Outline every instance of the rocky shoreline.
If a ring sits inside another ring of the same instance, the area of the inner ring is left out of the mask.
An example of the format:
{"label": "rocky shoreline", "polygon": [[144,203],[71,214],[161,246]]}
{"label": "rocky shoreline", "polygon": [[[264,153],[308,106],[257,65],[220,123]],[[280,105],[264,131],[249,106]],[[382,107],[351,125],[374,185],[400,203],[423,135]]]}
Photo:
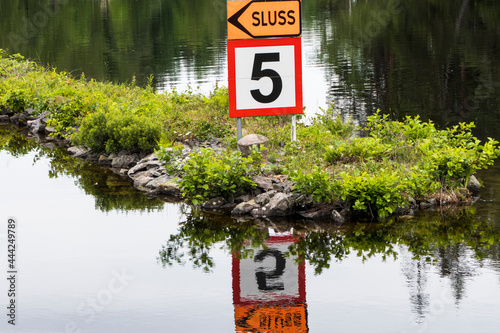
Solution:
{"label": "rocky shoreline", "polygon": [[[27,109],[21,113],[16,114],[5,108],[0,111],[0,123],[10,123],[16,126],[26,128],[29,133],[40,140],[47,141],[52,147],[59,146],[65,147],[70,155],[74,157],[94,162],[103,167],[109,168],[114,172],[129,179],[135,188],[144,192],[147,196],[175,198],[182,201],[182,195],[176,178],[168,174],[163,164],[155,154],[121,152],[117,154],[96,154],[85,148],[71,145],[71,141],[48,136],[55,131],[46,125],[48,113],[44,112],[37,116],[35,109]],[[314,203],[311,197],[298,193],[291,192],[295,182],[290,181],[286,175],[275,175],[271,177],[255,176],[251,179],[257,184],[256,188],[247,193],[242,192],[228,198],[213,198],[201,204],[201,209],[209,211],[218,211],[240,217],[259,218],[273,218],[297,216],[305,219],[328,221],[338,224],[347,222],[352,212],[347,204],[342,202],[329,205]],[[418,203],[414,201],[405,207],[399,207],[395,213],[397,215],[413,215],[420,209],[429,209],[447,204],[444,199],[432,198],[423,202]],[[192,141],[183,143],[183,149],[179,160],[185,160],[191,152],[196,151],[203,147],[221,151],[223,145],[215,138],[211,141],[201,142]],[[476,178],[472,175],[468,188],[470,192],[476,195],[481,187]]]}

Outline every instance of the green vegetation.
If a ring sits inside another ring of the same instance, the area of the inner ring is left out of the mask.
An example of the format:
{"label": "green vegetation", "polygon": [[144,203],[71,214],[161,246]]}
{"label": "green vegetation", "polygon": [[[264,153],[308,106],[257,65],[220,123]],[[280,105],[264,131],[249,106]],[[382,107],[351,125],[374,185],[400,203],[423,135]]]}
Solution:
{"label": "green vegetation", "polygon": [[185,164],[182,169],[183,172],[182,179],[179,184],[182,192],[185,197],[195,204],[200,204],[208,199],[221,196],[227,197],[239,191],[244,191],[255,186],[250,176],[256,171],[254,160],[251,156],[247,158],[243,157],[240,152],[227,150],[220,155],[214,153],[214,151],[202,148],[199,152],[193,153]]}
{"label": "green vegetation", "polygon": [[[227,117],[228,101],[227,89],[218,86],[208,97],[193,92],[158,94],[151,87],[141,88],[132,85],[118,85],[86,80],[83,74],[78,80],[66,74],[43,68],[19,56],[0,51],[0,106],[18,114],[29,107],[49,114],[48,123],[55,131],[54,135],[64,137],[97,153],[112,153],[122,151],[157,151],[170,173],[182,177],[180,184],[184,196],[194,204],[219,196],[228,197],[239,191],[253,188],[252,175],[278,172],[288,174],[296,183],[294,191],[309,195],[317,202],[330,204],[339,202],[356,212],[373,217],[389,216],[400,206],[404,206],[412,199],[422,201],[434,196],[442,201],[459,203],[467,200],[468,194],[465,188],[471,175],[478,170],[486,168],[499,156],[498,142],[490,138],[484,144],[472,135],[473,124],[460,123],[445,130],[438,130],[432,121],[424,122],[418,117],[407,117],[402,121],[391,120],[380,112],[368,117],[365,129],[367,137],[354,137],[354,123],[329,109],[321,111],[310,126],[299,125],[297,132],[298,142],[289,142],[289,116],[261,117],[244,119],[243,126],[248,132],[261,134],[269,138],[268,159],[271,164],[264,166],[260,164],[261,156],[258,151],[246,158],[236,151],[234,122]],[[193,154],[181,164],[176,163],[182,151],[179,145],[192,140],[202,141],[217,138],[227,146],[222,155],[203,149]]]}

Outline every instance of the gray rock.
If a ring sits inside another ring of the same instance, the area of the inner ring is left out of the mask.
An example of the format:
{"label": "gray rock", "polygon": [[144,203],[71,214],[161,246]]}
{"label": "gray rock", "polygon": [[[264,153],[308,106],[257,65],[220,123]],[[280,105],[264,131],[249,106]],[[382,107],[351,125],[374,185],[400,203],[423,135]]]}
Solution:
{"label": "gray rock", "polygon": [[299,193],[294,193],[292,196],[295,203],[296,207],[302,210],[305,210],[310,208],[313,204],[313,200],[311,196],[309,196]]}
{"label": "gray rock", "polygon": [[237,196],[235,199],[235,203],[239,204],[240,203],[246,202],[252,200],[252,196],[248,194],[244,194],[244,195]]}
{"label": "gray rock", "polygon": [[24,109],[26,110],[23,112],[29,116],[33,116],[36,112],[36,110],[32,108],[26,108],[28,109]]}
{"label": "gray rock", "polygon": [[141,175],[139,176],[134,178],[134,186],[139,189],[144,190],[148,190],[148,188],[146,186],[153,178],[146,175]]}
{"label": "gray rock", "polygon": [[4,122],[8,122],[10,121],[10,117],[7,115],[0,115],[0,123]]}
{"label": "gray rock", "polygon": [[334,222],[337,223],[341,224],[345,223],[345,219],[343,215],[337,211],[335,210],[333,210],[331,216]]}
{"label": "gray rock", "polygon": [[257,184],[257,188],[260,188],[266,191],[272,189],[273,184],[271,179],[266,177],[260,176],[254,176],[253,178],[252,176],[252,181]]}
{"label": "gray rock", "polygon": [[272,185],[272,189],[278,192],[291,193],[292,189],[295,184],[296,183],[291,181],[285,180],[287,181],[277,182]]}
{"label": "gray rock", "polygon": [[281,193],[276,193],[271,199],[269,203],[259,209],[259,208],[252,210],[251,214],[255,216],[288,216],[294,214],[295,212],[294,208],[295,204],[293,200],[292,195]]}
{"label": "gray rock", "polygon": [[31,132],[36,134],[39,133],[45,133],[46,125],[46,123],[44,119],[43,118],[39,118],[28,122],[28,126],[30,127]]}
{"label": "gray rock", "polygon": [[283,183],[276,183],[272,185],[272,189],[277,192],[283,192],[285,191],[285,187]]}
{"label": "gray rock", "polygon": [[83,158],[87,157],[89,150],[81,146],[72,146],[67,149],[68,153],[74,157]]}
{"label": "gray rock", "polygon": [[54,149],[56,148],[56,144],[52,142],[45,142],[47,143],[42,143],[42,147],[43,146],[46,148],[50,149]]}
{"label": "gray rock", "polygon": [[299,212],[299,216],[300,215],[305,218],[311,219],[318,220],[330,219],[332,215],[332,210],[330,209],[320,209],[313,211]]}
{"label": "gray rock", "polygon": [[112,159],[112,164],[111,164],[113,168],[121,168],[128,169],[134,166],[134,165],[137,160],[137,156],[138,155],[135,154],[131,155],[120,155]]}
{"label": "gray rock", "polygon": [[46,126],[45,131],[47,134],[51,134],[56,133],[56,130],[52,127],[47,127]]}
{"label": "gray rock", "polygon": [[28,123],[29,117],[24,113],[17,113],[19,114],[14,114],[14,115],[10,117],[10,122],[20,126],[27,126],[27,121]]}
{"label": "gray rock", "polygon": [[263,206],[270,202],[271,198],[271,197],[268,192],[257,195],[254,199],[254,200],[258,205]]}
{"label": "gray rock", "polygon": [[467,188],[472,194],[477,195],[480,190],[482,186],[478,179],[473,175],[471,175],[468,182],[467,187]]}
{"label": "gray rock", "polygon": [[406,215],[409,210],[409,206],[407,205],[403,205],[405,206],[397,206],[394,211],[393,214],[396,215]]}
{"label": "gray rock", "polygon": [[438,201],[434,198],[431,198],[426,201],[420,203],[420,208],[425,209],[431,208],[432,207],[437,206]]}
{"label": "gray rock", "polygon": [[[132,178],[136,173],[147,170],[152,169],[158,169],[162,167],[162,163],[158,160],[158,158],[155,154],[151,154],[140,160],[137,164],[130,169],[128,173],[128,176]],[[162,174],[158,174],[157,177],[161,175]]]}
{"label": "gray rock", "polygon": [[[249,156],[251,153],[252,147],[256,146],[254,147],[260,148],[261,146],[268,147],[268,142],[269,140],[265,136],[257,134],[249,134],[251,135],[247,135],[239,140],[238,143],[239,150],[241,151],[244,156]],[[263,150],[265,151],[262,151],[263,159],[266,159],[267,155],[267,150]]]}
{"label": "gray rock", "polygon": [[5,115],[9,116],[9,117],[13,115],[13,111],[9,108],[8,107],[4,107],[0,109],[0,115]]}
{"label": "gray rock", "polygon": [[218,198],[213,198],[208,200],[208,201],[203,202],[201,206],[206,209],[216,209],[221,207],[225,205],[228,202],[222,197],[216,197]]}
{"label": "gray rock", "polygon": [[260,205],[255,202],[253,199],[248,201],[240,203],[232,210],[231,214],[234,215],[244,215],[249,213],[254,209],[260,208]]}
{"label": "gray rock", "polygon": [[98,164],[102,166],[111,166],[112,160],[108,158],[108,157],[104,155],[100,155],[98,159]]}
{"label": "gray rock", "polygon": [[129,169],[128,174],[129,177],[133,178],[135,174],[136,174],[143,171],[147,170],[147,164],[145,163],[138,162],[136,165]]}
{"label": "gray rock", "polygon": [[163,176],[159,177],[152,180],[145,186],[150,189],[153,193],[177,197],[181,197],[180,189],[176,181],[174,181],[168,174]]}

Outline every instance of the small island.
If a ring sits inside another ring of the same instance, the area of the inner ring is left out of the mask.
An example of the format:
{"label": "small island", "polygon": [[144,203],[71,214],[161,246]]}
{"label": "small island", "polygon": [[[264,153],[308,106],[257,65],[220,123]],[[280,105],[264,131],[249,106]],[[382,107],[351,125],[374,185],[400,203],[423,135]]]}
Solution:
{"label": "small island", "polygon": [[174,196],[208,210],[219,210],[236,216],[265,217],[297,216],[343,223],[353,218],[375,219],[393,215],[411,216],[419,210],[438,206],[468,204],[472,203],[481,186],[474,176],[476,171],[491,166],[500,153],[497,141],[491,138],[483,143],[472,134],[474,123],[459,123],[445,129],[438,129],[432,121],[423,121],[418,116],[397,120],[381,112],[368,116],[365,124],[359,126],[330,110],[320,110],[310,124],[298,124],[296,141],[290,141],[289,116],[276,116],[245,118],[243,124],[249,143],[237,142],[234,120],[228,117],[228,95],[226,87],[218,87],[207,97],[192,91],[157,94],[149,84],[146,88],[137,87],[133,78],[129,84],[103,83],[40,66],[22,57],[0,50],[0,122],[27,128],[32,135],[47,137],[66,148],[74,156],[91,160],[131,179],[136,187],[152,196]]}

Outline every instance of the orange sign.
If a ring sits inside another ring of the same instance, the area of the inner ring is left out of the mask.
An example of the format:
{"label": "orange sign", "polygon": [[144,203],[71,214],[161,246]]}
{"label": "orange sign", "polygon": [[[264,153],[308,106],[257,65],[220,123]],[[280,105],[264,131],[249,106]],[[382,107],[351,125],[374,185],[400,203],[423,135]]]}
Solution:
{"label": "orange sign", "polygon": [[235,312],[236,332],[269,332],[292,333],[303,333],[308,332],[307,323],[307,317],[306,304],[299,303],[288,306],[269,306],[255,305],[235,306]]}
{"label": "orange sign", "polygon": [[268,37],[296,37],[301,36],[301,0],[271,0],[267,1],[257,0],[249,1],[227,1],[228,25],[228,39],[246,39]]}

